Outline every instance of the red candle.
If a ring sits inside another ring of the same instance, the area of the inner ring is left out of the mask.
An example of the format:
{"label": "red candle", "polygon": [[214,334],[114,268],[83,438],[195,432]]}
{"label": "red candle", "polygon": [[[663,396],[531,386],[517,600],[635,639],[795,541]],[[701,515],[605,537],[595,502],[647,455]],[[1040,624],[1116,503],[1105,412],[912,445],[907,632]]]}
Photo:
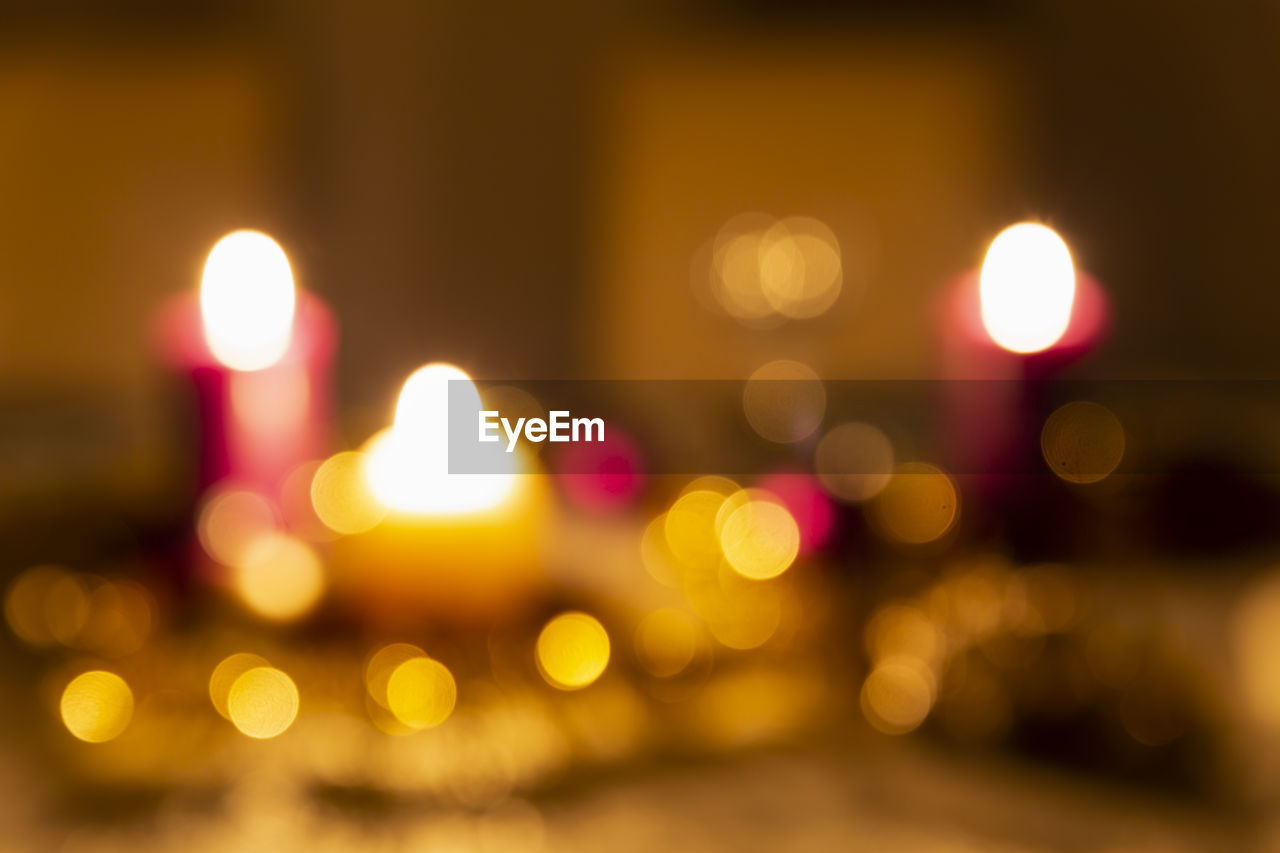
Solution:
{"label": "red candle", "polygon": [[1039,430],[1035,387],[1095,348],[1104,336],[1110,315],[1106,294],[1094,278],[1076,269],[1066,245],[1054,231],[1036,223],[1020,223],[1002,231],[989,248],[981,270],[963,274],[946,290],[940,320],[940,344],[944,385],[943,450],[953,470],[959,474],[982,475],[1018,469],[1020,454]]}
{"label": "red candle", "polygon": [[335,316],[319,297],[296,289],[287,257],[275,241],[258,231],[236,231],[217,242],[206,263],[200,291],[181,294],[165,305],[157,321],[161,350],[172,369],[191,382],[199,435],[198,486],[202,491],[217,481],[228,481],[276,500],[284,477],[300,463],[322,456],[328,448],[332,383],[331,371],[337,336]]}

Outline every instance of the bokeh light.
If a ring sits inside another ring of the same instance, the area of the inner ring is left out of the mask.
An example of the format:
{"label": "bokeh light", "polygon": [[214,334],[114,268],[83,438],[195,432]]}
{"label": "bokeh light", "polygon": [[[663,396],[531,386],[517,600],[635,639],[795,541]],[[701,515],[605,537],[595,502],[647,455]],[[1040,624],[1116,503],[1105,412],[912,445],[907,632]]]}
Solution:
{"label": "bokeh light", "polygon": [[935,541],[947,533],[954,525],[959,513],[959,495],[950,478],[938,468],[926,463],[912,462],[899,466],[888,484],[871,505],[871,519],[880,533],[889,539],[904,544],[919,545]]}
{"label": "bokeh light", "polygon": [[93,743],[109,741],[119,736],[127,727],[133,715],[134,697],[127,683],[117,674],[101,670],[94,670],[77,675],[67,686],[61,696],[60,711],[63,722],[72,735],[81,740]]}
{"label": "bokeh light", "polygon": [[1058,342],[1069,326],[1076,289],[1074,266],[1067,245],[1052,229],[1040,224],[1025,222],[1011,226],[1000,233],[992,243],[985,257],[980,276],[981,315],[984,327],[994,342],[1003,348],[1016,353],[1030,353],[1042,351]]}
{"label": "bokeh light", "polygon": [[213,355],[227,367],[244,371],[260,370],[278,362],[288,348],[291,338],[296,296],[292,274],[286,254],[273,239],[257,231],[240,230],[223,237],[212,249],[204,267],[200,295],[205,336]]}
{"label": "bokeh light", "polygon": [[224,487],[211,492],[205,499],[198,513],[197,534],[203,548],[212,559],[226,566],[233,566],[243,561],[247,552],[256,541],[279,530],[279,522],[274,507],[268,499],[256,492]]}
{"label": "bokeh light", "polygon": [[365,475],[366,456],[361,453],[348,450],[327,458],[316,470],[310,484],[310,499],[316,515],[328,528],[341,535],[353,535],[373,529],[385,516],[387,509],[374,493]]}
{"label": "bokeh light", "polygon": [[843,501],[856,503],[866,501],[879,494],[890,481],[894,468],[894,451],[891,443],[885,434],[873,425],[857,422],[849,422],[834,427],[822,437],[815,452],[814,461],[815,472],[823,486],[833,496]]}
{"label": "bokeh light", "polygon": [[1044,460],[1053,473],[1067,482],[1078,484],[1088,484],[1100,482],[1116,470],[1123,458],[1126,444],[1124,429],[1118,418],[1105,406],[1091,401],[1075,401],[1062,406],[1053,412],[1043,426],[1040,443]]}
{"label": "bokeh light", "polygon": [[679,496],[665,516],[664,525],[666,540],[672,554],[686,566],[695,567],[717,564],[722,556],[716,526],[718,513],[726,498],[725,494],[707,489],[695,489]]}
{"label": "bokeh light", "polygon": [[662,608],[646,615],[638,625],[635,637],[635,647],[638,660],[643,668],[651,674],[661,678],[671,677],[685,670],[693,660],[698,648],[699,633],[697,623],[689,614],[674,608]]}
{"label": "bokeh light", "polygon": [[826,408],[826,391],[818,375],[807,365],[792,360],[777,360],[761,365],[748,379],[743,392],[743,406],[745,415],[752,428],[763,438],[776,443],[792,443],[801,441],[814,433],[820,425]]}
{"label": "bokeh light", "polygon": [[840,294],[843,276],[840,247],[834,233],[822,222],[813,218],[795,216],[780,220],[762,234],[759,247],[760,281],[765,300],[779,313],[791,319],[806,319],[821,315],[834,303]]}
{"label": "bokeh light", "polygon": [[841,251],[837,238],[828,226],[813,217],[793,216],[779,220],[766,214],[753,212],[737,215],[724,224],[712,242],[709,253],[700,255],[694,262],[702,266],[694,271],[697,278],[705,270],[714,303],[723,311],[745,325],[757,328],[769,328],[788,319],[802,320],[819,316],[830,308],[840,295],[843,278]]}
{"label": "bokeh light", "polygon": [[811,554],[827,545],[836,530],[836,509],[832,500],[822,488],[815,477],[806,474],[787,472],[777,472],[759,480],[759,488],[774,495],[787,509],[795,520],[800,532],[800,555]]}
{"label": "bokeh light", "polygon": [[420,647],[407,643],[392,643],[378,649],[369,657],[364,669],[365,686],[370,697],[381,707],[389,710],[390,706],[387,693],[389,682],[392,674],[400,664],[412,659],[427,656]]}
{"label": "bokeh light", "polygon": [[720,540],[724,555],[730,566],[743,576],[757,581],[778,576],[791,566],[799,552],[800,536],[799,528],[789,511],[779,503],[767,500],[751,500],[736,508],[726,519],[720,532]]}
{"label": "bokeh light", "polygon": [[548,683],[560,689],[573,690],[587,686],[599,678],[609,662],[611,649],[609,637],[601,623],[590,615],[579,612],[568,612],[555,617],[543,628],[536,642],[536,658],[540,671]]}
{"label": "bokeh light", "polygon": [[255,654],[242,652],[229,655],[217,664],[211,674],[208,687],[210,699],[217,713],[227,720],[231,719],[228,707],[228,700],[232,686],[241,675],[252,669],[270,666],[265,658]]}
{"label": "bokeh light", "polygon": [[287,730],[296,718],[299,707],[299,696],[296,686],[287,674],[269,666],[259,666],[246,671],[236,678],[228,692],[227,705],[229,720],[244,734],[255,739],[267,739],[275,737]]}
{"label": "bokeh light", "polygon": [[388,708],[402,724],[416,730],[431,728],[440,725],[451,715],[457,700],[457,687],[452,673],[440,662],[424,656],[411,658],[399,664],[388,678],[386,692]]}
{"label": "bokeh light", "polygon": [[325,576],[319,557],[311,546],[299,539],[280,533],[271,533],[258,538],[249,545],[241,559],[233,567],[233,582],[235,590],[245,604],[258,615],[274,620],[285,621],[295,619],[307,613],[315,606],[324,590]]}
{"label": "bokeh light", "polygon": [[876,729],[887,734],[904,734],[917,728],[927,716],[935,700],[936,686],[929,671],[912,658],[889,658],[877,664],[864,681],[860,696],[861,705],[867,721]]}

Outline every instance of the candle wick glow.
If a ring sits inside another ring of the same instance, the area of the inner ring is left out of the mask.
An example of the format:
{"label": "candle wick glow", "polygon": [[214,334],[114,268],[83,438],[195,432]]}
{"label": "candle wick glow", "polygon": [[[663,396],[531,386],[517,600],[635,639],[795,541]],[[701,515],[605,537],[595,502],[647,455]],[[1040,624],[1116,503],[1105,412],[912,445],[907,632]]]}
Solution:
{"label": "candle wick glow", "polygon": [[450,384],[461,380],[466,384],[455,388],[455,400],[469,410],[482,410],[479,393],[467,373],[452,365],[434,362],[421,368],[407,379],[399,397],[392,427],[374,438],[368,450],[366,474],[370,488],[381,503],[392,509],[415,514],[450,515],[492,509],[505,501],[515,488],[517,463],[512,459],[509,472],[497,474],[450,474],[448,457]]}
{"label": "candle wick glow", "polygon": [[1063,239],[1049,227],[1027,222],[1014,225],[1001,232],[992,243],[986,255],[980,275],[981,316],[986,331],[997,345],[1014,353],[1027,354],[1043,351],[1057,343],[1067,330],[1071,317],[1076,288],[1075,272],[1070,253]]}
{"label": "candle wick glow", "polygon": [[240,230],[223,237],[210,252],[203,271],[200,295],[202,317],[206,340],[214,357],[225,366],[239,371],[256,371],[275,365],[284,355],[290,344],[294,319],[296,296],[292,272],[284,250],[270,237],[258,231]]}

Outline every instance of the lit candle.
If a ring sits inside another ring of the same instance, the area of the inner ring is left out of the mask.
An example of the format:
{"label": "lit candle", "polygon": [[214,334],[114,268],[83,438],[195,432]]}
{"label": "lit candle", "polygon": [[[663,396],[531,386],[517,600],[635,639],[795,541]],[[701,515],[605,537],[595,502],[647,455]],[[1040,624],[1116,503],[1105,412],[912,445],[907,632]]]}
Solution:
{"label": "lit candle", "polygon": [[[943,446],[955,473],[977,475],[1015,471],[1025,466],[1026,453],[1039,429],[1038,385],[1070,363],[1091,351],[1103,338],[1110,314],[1105,293],[1093,277],[1076,269],[1069,250],[1059,235],[1044,225],[1026,222],[1008,227],[993,240],[980,269],[959,277],[947,291],[939,326],[944,390]],[[978,477],[979,483],[990,484],[991,477]]]}
{"label": "lit candle", "polygon": [[448,460],[448,414],[451,382],[464,381],[472,399],[464,400],[456,385],[453,400],[480,411],[479,393],[465,372],[451,365],[437,363],[424,366],[409,377],[401,391],[392,426],[372,437],[363,448],[361,464],[347,476],[359,476],[362,482],[322,483],[329,469],[322,465],[312,489],[319,517],[339,520],[344,516],[365,518],[364,531],[348,526],[334,547],[335,581],[341,599],[376,617],[382,626],[431,619],[436,622],[473,623],[500,619],[526,608],[546,583],[542,557],[550,507],[541,475],[523,470],[526,460],[519,454],[511,454],[509,470],[488,474],[450,474]]}
{"label": "lit candle", "polygon": [[296,290],[288,258],[276,242],[261,232],[241,230],[223,237],[208,255],[199,292],[183,293],[164,307],[159,324],[162,351],[174,369],[188,378],[193,388],[198,432],[198,486],[201,491],[218,481],[227,480],[276,499],[283,478],[301,462],[323,455],[328,445],[332,363],[336,341],[336,323],[330,310],[317,296]]}

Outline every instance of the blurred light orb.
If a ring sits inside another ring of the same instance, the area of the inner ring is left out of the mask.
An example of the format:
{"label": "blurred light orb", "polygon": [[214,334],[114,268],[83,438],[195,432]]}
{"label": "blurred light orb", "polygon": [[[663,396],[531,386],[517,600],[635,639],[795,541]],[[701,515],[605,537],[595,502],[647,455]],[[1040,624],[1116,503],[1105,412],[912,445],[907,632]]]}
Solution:
{"label": "blurred light orb", "polygon": [[556,478],[566,498],[579,509],[596,514],[605,514],[619,511],[631,504],[641,490],[643,465],[639,447],[619,429],[611,427],[609,434],[603,442],[570,444],[557,455],[557,467],[562,473]]}
{"label": "blurred light orb", "polygon": [[877,662],[896,656],[908,656],[931,663],[941,658],[944,651],[943,640],[938,627],[926,614],[916,607],[903,604],[885,604],[877,609],[868,624],[866,634],[867,648],[872,660]]}
{"label": "blurred light orb", "polygon": [[1032,353],[1042,351],[1054,345],[1065,333],[1070,321],[1076,288],[1074,267],[1068,247],[1056,232],[1042,224],[1023,222],[1006,228],[993,241],[985,257],[980,275],[980,300],[983,325],[994,342],[1001,347],[1015,353]]}
{"label": "blurred light orb", "polygon": [[765,295],[762,282],[761,255],[762,236],[777,222],[773,217],[760,213],[744,213],[730,219],[719,231],[712,245],[712,293],[725,312],[746,325],[757,326],[774,325],[781,320]]}
{"label": "blurred light orb", "polygon": [[727,648],[742,651],[758,648],[774,637],[782,623],[782,602],[776,591],[767,585],[757,584],[730,590],[696,603],[700,613],[706,621],[707,627],[714,639]]}
{"label": "blurred light orb", "polygon": [[899,466],[888,484],[871,505],[871,519],[882,534],[890,539],[904,544],[919,545],[935,541],[952,529],[959,515],[959,495],[950,478],[935,466],[925,463],[912,462]]}
{"label": "blurred light orb", "polygon": [[638,661],[647,672],[659,678],[669,678],[685,670],[693,660],[698,647],[698,627],[693,618],[683,611],[673,608],[662,608],[646,615],[636,628],[635,647]]}
{"label": "blurred light orb", "polygon": [[1077,484],[1090,484],[1100,482],[1116,470],[1123,458],[1126,444],[1125,434],[1121,421],[1106,407],[1093,401],[1076,401],[1064,405],[1052,413],[1043,426],[1040,443],[1044,460],[1052,472],[1065,481]]}
{"label": "blurred light orb", "polygon": [[265,233],[249,230],[240,230],[223,237],[211,250],[204,267],[200,295],[203,323],[207,342],[215,358],[226,367],[242,371],[256,371],[276,364],[287,351],[291,337],[296,298],[293,276],[287,257],[279,245]]}
{"label": "blurred light orb", "polygon": [[834,534],[836,523],[836,509],[832,500],[813,476],[795,472],[778,472],[761,479],[758,486],[766,492],[773,494],[789,511],[800,529],[800,555],[810,554],[825,546]]}
{"label": "blurred light orb", "polygon": [[387,707],[401,723],[415,730],[427,729],[440,725],[450,716],[456,704],[457,694],[456,682],[448,668],[438,661],[424,656],[410,658],[398,665],[388,678],[386,691]]}
{"label": "blurred light orb", "polygon": [[407,643],[392,643],[380,648],[369,657],[364,672],[366,689],[370,697],[380,706],[390,710],[387,692],[391,674],[403,663],[414,658],[427,657],[426,653],[418,646]]}
{"label": "blurred light orb", "polygon": [[44,646],[56,643],[46,612],[50,592],[69,572],[57,565],[39,565],[25,570],[10,583],[6,591],[4,605],[6,621],[13,633],[25,643],[35,646]]}
{"label": "blurred light orb", "polygon": [[819,220],[810,217],[792,216],[777,222],[761,235],[759,251],[760,277],[762,292],[766,301],[779,313],[791,319],[807,319],[819,316],[834,304],[841,291],[843,272],[839,243],[831,229]]}
{"label": "blurred light orb", "polygon": [[814,461],[815,472],[825,489],[834,497],[845,502],[860,503],[875,497],[888,485],[893,473],[895,460],[893,447],[887,436],[875,426],[858,422],[849,422],[834,427],[822,437],[815,452]]}
{"label": "blurred light orb", "polygon": [[724,555],[730,566],[743,577],[755,580],[764,580],[777,577],[790,567],[799,553],[800,537],[799,527],[789,511],[779,503],[769,500],[752,500],[737,508],[726,520],[720,533],[720,540]]}
{"label": "blurred light orb", "polygon": [[839,242],[830,228],[812,217],[794,216],[779,220],[764,213],[750,212],[735,216],[723,225],[711,243],[709,262],[700,250],[698,260],[708,272],[711,293],[717,306],[726,313],[748,327],[768,328],[790,319],[810,319],[827,311],[840,295],[843,273]]}
{"label": "blurred light orb", "polygon": [[310,484],[310,500],[316,515],[327,528],[341,535],[352,535],[365,532],[377,526],[386,515],[386,508],[377,498],[364,475],[366,456],[360,452],[348,451],[329,457],[317,468]]}
{"label": "blurred light orb", "polygon": [[52,638],[62,645],[75,646],[91,616],[89,588],[83,577],[77,573],[65,572],[59,575],[47,590],[43,604],[44,621]]}
{"label": "blurred light orb", "polygon": [[250,653],[234,653],[225,658],[217,664],[211,674],[209,682],[209,695],[216,712],[225,719],[231,719],[228,707],[228,700],[232,686],[241,675],[252,669],[269,666],[269,662],[261,656]]}
{"label": "blurred light orb", "polygon": [[134,706],[133,694],[125,680],[111,671],[94,670],[75,676],[63,691],[60,703],[61,718],[68,731],[78,739],[93,743],[106,742],[119,736],[127,727],[132,717]]}
{"label": "blurred light orb", "polygon": [[747,379],[743,394],[744,413],[753,430],[763,438],[776,443],[794,443],[804,440],[814,433],[820,425],[826,409],[826,391],[818,375],[807,365],[792,360],[776,360],[761,366]]}
{"label": "blurred light orb", "polygon": [[904,658],[892,658],[878,664],[865,679],[860,694],[860,703],[866,719],[877,730],[887,734],[898,735],[907,733],[917,728],[926,718],[934,703],[936,686],[923,666]]}
{"label": "blurred light orb", "polygon": [[88,617],[75,639],[76,646],[109,657],[121,657],[138,650],[149,636],[152,625],[152,601],[145,588],[138,583],[126,580],[110,580],[98,578],[93,585],[88,597]]}
{"label": "blurred light orb", "polygon": [[233,566],[241,562],[256,541],[280,530],[275,508],[267,498],[256,492],[226,488],[213,491],[205,499],[198,513],[197,536],[204,550],[212,559],[225,566]]}
{"label": "blurred light orb", "polygon": [[246,671],[236,678],[228,692],[227,703],[229,720],[244,734],[255,739],[267,739],[275,737],[287,730],[296,718],[299,706],[299,696],[296,686],[287,674],[269,666],[259,666]]}
{"label": "blurred light orb", "polygon": [[393,426],[368,443],[365,474],[375,496],[388,508],[414,514],[443,515],[471,513],[491,509],[501,504],[514,492],[518,479],[515,454],[510,455],[510,469],[501,473],[468,475],[449,473],[448,432],[450,399],[462,404],[469,410],[482,411],[479,392],[467,374],[455,366],[443,363],[431,363],[417,370],[407,379],[398,399]]}
{"label": "blurred light orb", "polygon": [[695,568],[718,564],[722,554],[716,528],[717,515],[726,498],[719,492],[706,489],[697,489],[681,495],[666,513],[664,523],[666,540],[672,554],[686,566]]}
{"label": "blurred light orb", "polygon": [[576,690],[587,686],[597,680],[604,671],[610,659],[610,642],[607,632],[598,620],[583,612],[567,612],[552,619],[542,630],[536,642],[536,660],[544,679],[553,686],[565,690]]}
{"label": "blurred light orb", "polygon": [[325,582],[324,570],[314,549],[300,539],[281,533],[272,533],[260,537],[250,544],[243,557],[233,568],[233,585],[241,600],[258,615],[277,621],[293,620],[309,612],[319,600],[324,590]]}

